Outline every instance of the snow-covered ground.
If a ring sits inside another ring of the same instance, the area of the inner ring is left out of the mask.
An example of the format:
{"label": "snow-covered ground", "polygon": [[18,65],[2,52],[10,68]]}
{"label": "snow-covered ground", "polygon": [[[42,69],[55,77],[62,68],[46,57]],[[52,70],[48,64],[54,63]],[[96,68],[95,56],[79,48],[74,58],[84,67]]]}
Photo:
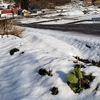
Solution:
{"label": "snow-covered ground", "polygon": [[[2,39],[0,36],[0,54],[1,52],[0,59],[0,100],[100,100],[100,84],[96,92],[94,90],[100,82],[100,68],[95,66],[89,66],[82,62],[78,62],[84,64],[86,68],[82,68],[81,70],[88,74],[86,75],[91,74],[95,76],[95,79],[91,82],[90,87],[90,88],[84,90],[79,93],[74,93],[70,88],[67,83],[67,76],[74,68],[76,59],[72,56],[78,56],[81,58],[87,59],[91,61],[93,60],[98,61],[100,61],[100,37],[93,36],[89,35],[80,34],[75,32],[67,32],[48,30],[30,28],[26,27],[26,29],[22,34],[22,38],[21,38],[14,36],[9,35],[8,37],[4,35]],[[38,72],[40,68],[44,68],[48,70],[51,69],[53,74],[53,76],[52,77],[45,75],[46,76],[41,76]],[[71,21],[74,21],[74,17],[76,19],[84,18],[82,19],[87,19],[87,17],[92,17],[92,15],[99,17],[100,13],[96,14],[97,15],[91,14],[75,16],[69,16],[70,19],[71,17]],[[27,23],[37,21],[35,18],[25,18],[20,20],[20,22],[25,23]],[[53,86],[58,87],[59,93],[56,95],[52,95],[50,90]],[[51,22],[48,24],[62,24],[66,22],[70,22],[70,20],[59,20],[61,21]],[[13,54],[15,55],[10,55],[9,51],[13,49],[13,48],[17,48],[20,50],[17,52]],[[85,46],[88,45],[89,47]]]}
{"label": "snow-covered ground", "polygon": [[[72,1],[73,2],[67,4],[67,5],[57,7],[56,6],[54,10],[46,10],[44,14],[35,16],[33,14],[33,18],[26,18],[20,19],[18,20],[22,23],[28,23],[26,24],[31,23],[40,22],[42,24],[63,24],[76,21],[83,20],[91,20],[92,18],[96,18],[100,17],[100,8],[96,7],[98,6],[92,6],[94,5],[90,6],[87,7],[83,6],[83,2],[82,1],[78,2],[80,1],[75,1],[76,0]],[[86,15],[85,13],[86,11]],[[55,21],[52,21],[53,20]],[[46,22],[43,22],[44,21]]]}
{"label": "snow-covered ground", "polygon": [[[0,38],[0,50],[1,54],[0,59],[1,59],[0,68],[0,100],[47,100],[45,99],[52,100],[99,100],[100,98],[100,92],[99,88],[96,93],[93,91],[96,87],[99,82],[100,84],[100,68],[99,68],[95,66],[87,66],[86,64],[86,68],[82,69],[86,74],[88,74],[92,73],[96,77],[92,83],[90,84],[90,88],[83,91],[80,94],[76,93],[78,94],[73,93],[73,92],[67,84],[67,74],[74,68],[75,64],[73,61],[76,59],[72,56],[78,56],[81,58],[98,61],[100,60],[100,38],[98,37],[91,36],[78,34],[76,32],[73,36],[71,33],[58,31],[42,30],[35,29],[29,28],[25,28],[27,29],[23,32],[23,36],[24,37],[20,38],[13,36],[8,36],[10,37],[5,36],[2,38]],[[52,77],[45,75],[47,76],[42,76],[38,74],[38,72],[40,68],[46,68],[47,70],[51,69],[53,74],[53,76]],[[50,90],[53,86],[58,87],[59,92],[58,95],[52,95]],[[10,55],[10,50],[14,48],[17,48],[21,51],[14,53],[14,55]],[[90,48],[86,47],[86,45],[88,45],[92,47]]]}

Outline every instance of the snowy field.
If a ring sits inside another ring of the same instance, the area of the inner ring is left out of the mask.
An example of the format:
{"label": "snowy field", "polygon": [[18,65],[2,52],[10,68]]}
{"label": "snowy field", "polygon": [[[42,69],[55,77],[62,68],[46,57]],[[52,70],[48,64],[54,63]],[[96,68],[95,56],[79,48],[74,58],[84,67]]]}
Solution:
{"label": "snowy field", "polygon": [[[100,18],[100,8],[96,7],[98,6],[92,6],[94,5],[87,7],[83,6],[83,2],[79,2],[79,1],[72,0],[72,2],[68,4],[63,6],[59,6],[57,7],[53,10],[49,9],[51,10],[46,10],[44,14],[40,15],[42,14],[35,16],[33,14],[33,18],[26,18],[20,19],[18,20],[22,23],[28,23],[26,24],[31,23],[35,23],[37,22],[41,24],[64,24],[77,21],[84,20],[91,20],[93,18]],[[85,11],[86,13],[86,14],[84,13]],[[92,21],[91,23],[93,23]],[[55,21],[52,21],[53,20]]]}
{"label": "snowy field", "polygon": [[[67,76],[74,68],[76,64],[75,62],[76,60],[73,56],[77,56],[84,59],[88,59],[90,61],[94,60],[95,61],[100,61],[100,37],[90,35],[86,35],[74,32],[67,32],[48,30],[30,28],[26,27],[25,31],[22,34],[22,38],[21,38],[14,36],[9,35],[8,37],[6,36],[0,37],[0,54],[1,52],[0,59],[1,63],[0,64],[0,100],[100,100],[100,67],[95,66],[93,65],[89,65],[83,62],[79,61],[78,60],[78,64],[82,64],[86,67],[85,68],[81,68],[81,71],[85,72],[87,75],[91,74],[95,76],[95,79],[89,84],[90,88],[86,89],[84,89],[79,93],[74,93],[68,85],[67,82]],[[49,24],[64,24],[66,20],[66,22],[71,22],[82,19],[88,19],[93,17],[91,16],[99,17],[100,14],[93,14],[91,10],[91,13],[85,15],[79,12],[77,17],[74,13],[68,17],[72,20],[67,19],[67,20],[62,19],[58,21],[46,22]],[[47,70],[52,70],[53,77],[47,75],[43,76],[38,73],[41,68],[45,68]],[[22,23],[26,23],[37,22],[39,21],[34,18],[26,18],[19,20]],[[59,93],[56,95],[52,95],[50,89],[53,87],[58,87]],[[16,47],[19,51],[16,52],[12,55],[11,56],[10,51]],[[40,18],[42,22],[44,19],[47,20],[46,18]],[[62,8],[66,10],[66,6],[62,7]],[[88,8],[93,10],[93,7]],[[73,7],[70,5],[68,5],[68,7]],[[45,16],[50,18],[51,14],[50,16]],[[97,85],[99,87],[96,89]],[[69,10],[70,13],[74,8],[71,11]],[[46,23],[41,23],[44,24]]]}
{"label": "snowy field", "polygon": [[[100,59],[100,38],[98,37],[82,35],[75,33],[75,35],[71,35],[71,33],[65,32],[56,31],[44,30],[40,30],[36,29],[26,28],[27,29],[23,32],[23,36],[24,37],[20,38],[13,36],[8,36],[10,37],[5,36],[2,38],[0,38],[0,50],[1,54],[0,59],[1,59],[0,70],[0,100],[52,100],[100,100],[100,92],[99,88],[95,93],[94,89],[96,88],[97,84],[100,84],[100,68],[95,66],[88,66],[84,63],[86,67],[86,68],[81,69],[87,74],[92,74],[96,77],[90,85],[90,88],[82,91],[80,94],[78,93],[75,94],[70,88],[67,84],[67,74],[73,69],[75,65],[74,61],[76,61],[76,59],[72,56],[78,56],[85,59],[99,61]],[[44,68],[48,70],[51,69],[52,71],[53,76],[52,77],[45,75],[47,76],[40,76],[38,72],[40,68]],[[58,87],[59,93],[56,95],[52,95],[50,90],[53,86]],[[19,52],[14,53],[14,55],[10,55],[9,51],[13,49],[14,48],[18,48]],[[88,45],[92,47],[90,48],[86,47],[86,45]],[[80,61],[79,63],[80,63],[84,64]]]}

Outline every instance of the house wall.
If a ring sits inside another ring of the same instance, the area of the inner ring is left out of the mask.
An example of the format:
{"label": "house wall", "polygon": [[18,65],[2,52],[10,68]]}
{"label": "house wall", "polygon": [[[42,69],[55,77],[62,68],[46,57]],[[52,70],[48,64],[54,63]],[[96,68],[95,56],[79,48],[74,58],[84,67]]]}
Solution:
{"label": "house wall", "polygon": [[7,9],[3,10],[0,12],[3,14],[13,13],[17,13],[19,11],[16,9],[11,9],[13,10]]}

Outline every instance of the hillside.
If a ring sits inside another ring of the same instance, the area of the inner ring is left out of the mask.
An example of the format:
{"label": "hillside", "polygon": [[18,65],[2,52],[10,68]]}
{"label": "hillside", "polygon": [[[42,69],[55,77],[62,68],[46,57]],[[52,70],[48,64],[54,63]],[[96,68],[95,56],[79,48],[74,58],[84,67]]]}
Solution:
{"label": "hillside", "polygon": [[[100,100],[100,35],[96,36],[97,35],[91,35],[91,34],[88,29],[88,24],[96,25],[93,23],[100,23],[99,21],[97,22],[92,21],[90,22],[84,22],[80,23],[82,24],[86,23],[87,29],[86,31],[90,33],[88,34],[83,34],[82,32],[68,31],[61,31],[46,29],[33,28],[25,27],[25,30],[22,32],[21,37],[19,37],[12,35],[3,35],[5,36],[0,35],[0,100]],[[93,17],[99,17],[100,15],[100,10],[99,8],[95,6],[83,7],[81,2],[78,3],[74,1],[66,5],[60,6],[56,6],[56,10],[46,9],[46,14],[40,15],[33,15],[33,17],[22,17],[17,19],[20,23],[25,24],[31,23],[38,22],[38,24],[50,24],[52,28],[54,26],[51,24],[64,24],[84,19],[85,20],[90,19]],[[39,23],[40,21],[44,21],[45,20],[46,22]],[[50,20],[53,19],[54,21],[47,22]],[[82,12],[87,10],[87,13]],[[81,24],[79,23],[75,23],[79,25]],[[96,33],[99,30],[95,30]],[[57,20],[55,22],[55,19],[59,19]],[[63,13],[62,11],[63,8]]]}

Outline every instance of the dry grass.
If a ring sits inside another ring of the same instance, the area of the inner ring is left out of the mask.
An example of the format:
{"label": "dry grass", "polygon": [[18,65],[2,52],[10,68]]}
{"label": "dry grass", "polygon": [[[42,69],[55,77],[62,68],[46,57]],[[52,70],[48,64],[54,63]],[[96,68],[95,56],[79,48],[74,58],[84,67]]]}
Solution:
{"label": "dry grass", "polygon": [[25,29],[26,28],[19,27],[17,23],[16,21],[15,23],[15,21],[11,19],[12,20],[8,20],[4,19],[5,20],[0,21],[0,35],[3,35],[1,36],[5,35],[9,36],[7,35],[12,35],[20,37],[22,37],[22,33]]}

